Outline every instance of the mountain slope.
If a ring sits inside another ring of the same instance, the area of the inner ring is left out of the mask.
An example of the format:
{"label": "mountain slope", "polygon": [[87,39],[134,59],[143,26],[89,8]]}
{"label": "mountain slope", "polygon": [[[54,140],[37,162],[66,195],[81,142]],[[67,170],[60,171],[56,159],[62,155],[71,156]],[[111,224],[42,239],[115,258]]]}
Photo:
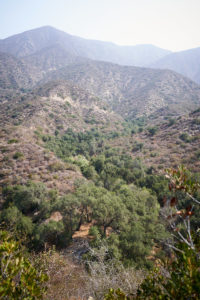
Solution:
{"label": "mountain slope", "polygon": [[[1,75],[0,88],[5,90],[0,90],[2,97],[2,101],[6,101],[5,89],[11,89],[7,98],[12,99],[11,90],[24,89],[30,89],[48,82],[58,80],[67,80],[92,94],[101,98],[101,101],[105,102],[117,113],[126,118],[130,118],[159,113],[163,115],[170,114],[180,115],[195,109],[199,106],[200,100],[200,89],[198,85],[184,77],[171,71],[127,66],[121,66],[113,63],[91,60],[97,57],[100,59],[109,59],[111,53],[116,50],[112,57],[114,61],[117,54],[121,61],[125,58],[130,59],[134,58],[132,50],[137,48],[141,53],[144,49],[143,46],[129,47],[119,47],[111,43],[107,43],[96,41],[90,41],[75,37],[48,26],[26,32],[0,41],[0,49],[13,53],[17,58],[9,54],[2,53],[0,56],[0,67]],[[126,57],[125,53],[129,53]]]}
{"label": "mountain slope", "polygon": [[200,84],[200,47],[198,48],[192,49],[175,53],[170,54],[154,63],[150,65],[152,67],[162,69],[168,69],[173,70],[187,77]]}
{"label": "mountain slope", "polygon": [[162,109],[164,115],[171,113],[180,115],[197,108],[200,102],[200,89],[198,85],[184,77],[171,71],[127,66],[122,66],[106,62],[96,61],[76,56],[66,52],[59,44],[54,46],[40,50],[34,54],[21,58],[16,58],[8,54],[3,53],[0,57],[0,64],[1,78],[0,85],[1,101],[5,101],[12,98],[12,94],[11,90],[5,96],[5,89],[13,89],[15,94],[17,89],[29,89],[48,82],[58,80],[66,80],[87,90],[94,95],[100,97],[102,101],[106,102],[116,112],[122,116],[131,118],[137,116],[148,115],[153,114]]}
{"label": "mountain slope", "polygon": [[107,102],[112,108],[116,112],[125,117],[129,117],[145,115],[149,115],[158,111],[161,109],[166,109],[165,113],[173,113],[179,115],[197,108],[200,104],[200,87],[190,80],[174,72],[165,70],[158,70],[134,67],[128,67],[107,63],[90,61],[82,64],[74,64],[55,71],[53,71],[46,75],[42,82],[47,82],[50,80],[57,80],[62,79],[70,81],[88,90]]}
{"label": "mountain slope", "polygon": [[[1,167],[0,174],[0,198],[1,200],[2,187],[8,184],[25,184],[30,180],[43,182],[49,189],[57,189],[60,194],[74,190],[74,180],[83,178],[79,170],[71,165],[64,163],[60,160],[52,153],[39,144],[31,129],[21,126],[7,126],[0,129],[1,140],[0,141],[0,163]],[[53,170],[53,166],[57,166],[57,169]]]}
{"label": "mountain slope", "polygon": [[40,50],[31,55],[21,58],[21,59],[24,63],[36,68],[41,72],[46,73],[44,72],[55,70],[67,65],[75,63],[80,63],[85,62],[88,60],[85,58],[81,58],[83,57],[76,56],[65,50],[61,45],[57,44],[51,46]]}
{"label": "mountain slope", "polygon": [[23,93],[23,99],[19,96],[7,102],[0,103],[0,121],[1,125],[0,132],[0,164],[1,168],[0,175],[0,200],[1,198],[1,187],[7,184],[14,184],[18,183],[23,184],[30,180],[40,181],[44,182],[47,187],[57,189],[60,194],[74,190],[74,181],[78,179],[83,179],[79,168],[69,163],[64,163],[59,159],[51,151],[44,149],[45,145],[41,136],[49,137],[47,136],[55,137],[57,133],[64,134],[69,129],[78,132],[85,132],[95,128],[105,134],[105,136],[115,130],[116,126],[120,127],[123,120],[120,116],[109,110],[103,102],[92,94],[70,83],[64,81],[60,82],[51,82],[27,94]]}
{"label": "mountain slope", "polygon": [[26,87],[31,85],[32,81],[29,70],[26,64],[25,64],[20,60],[9,54],[4,53],[0,53],[0,87],[5,89],[8,88],[18,88],[22,86]]}
{"label": "mountain slope", "polygon": [[56,82],[50,82],[28,93],[20,94],[11,101],[5,102],[0,105],[1,114],[0,119],[2,126],[13,125],[22,125],[28,128],[34,128],[41,127],[47,133],[54,134],[55,130],[59,128],[59,130],[64,131],[68,128],[73,128],[78,131],[83,131],[90,128],[90,124],[107,125],[109,131],[110,125],[107,123],[113,124],[118,121],[122,121],[122,118],[110,110],[107,104],[90,92],[84,90],[74,84],[64,81],[58,81]]}
{"label": "mountain slope", "polygon": [[112,43],[85,39],[73,36],[49,26],[38,28],[12,36],[0,41],[0,51],[8,53],[18,57],[22,57],[34,54],[36,52],[54,45],[61,45],[70,55],[80,56],[92,59],[112,62],[124,65],[132,65],[143,66],[152,63],[170,53],[170,51],[162,49],[152,45],[123,46],[119,46]]}
{"label": "mountain slope", "polygon": [[135,145],[142,143],[143,147],[143,151],[138,151],[134,152],[135,155],[142,157],[145,163],[150,166],[159,166],[159,168],[177,167],[177,165],[183,164],[193,171],[199,172],[200,164],[200,153],[199,149],[200,137],[200,108],[194,112],[177,118],[170,118],[159,124],[157,124],[157,130],[154,136],[150,135],[148,130],[146,130],[133,136],[132,141]]}

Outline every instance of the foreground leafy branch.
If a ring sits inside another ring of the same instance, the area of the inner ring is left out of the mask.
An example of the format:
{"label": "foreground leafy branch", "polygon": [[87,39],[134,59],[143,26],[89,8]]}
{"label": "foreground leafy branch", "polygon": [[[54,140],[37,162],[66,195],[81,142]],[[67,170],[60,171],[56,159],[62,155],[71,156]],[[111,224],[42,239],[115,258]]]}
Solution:
{"label": "foreground leafy branch", "polygon": [[[200,291],[200,260],[197,254],[198,252],[194,250],[183,244],[179,244],[178,248],[182,251],[177,252],[176,258],[172,261],[167,261],[158,268],[154,269],[144,281],[139,289],[137,299],[168,299],[170,300],[175,299],[179,300],[190,299],[199,299]],[[200,250],[198,244],[198,251]]]}
{"label": "foreground leafy branch", "polygon": [[[172,236],[175,242],[182,242],[192,249],[195,249],[191,224],[191,218],[194,214],[194,210],[196,205],[200,205],[200,203],[193,195],[200,187],[199,183],[198,183],[192,179],[192,176],[184,166],[180,166],[177,170],[173,169],[166,169],[167,174],[166,176],[169,180],[169,189],[172,193],[172,197],[168,200],[165,196],[163,200],[164,204],[164,207],[161,212],[162,216],[164,217],[167,222],[168,226],[172,232]],[[183,200],[180,198],[186,198],[188,199],[187,203],[184,203],[180,209],[179,203]],[[168,242],[167,245],[175,250],[180,251],[180,250],[176,248],[174,244]]]}
{"label": "foreground leafy branch", "polygon": [[23,254],[21,249],[19,243],[13,240],[6,231],[0,231],[0,289],[0,299],[30,299],[28,300],[37,299],[42,299],[44,294],[46,290],[45,284],[48,279],[47,275],[41,271],[37,271],[28,259]]}

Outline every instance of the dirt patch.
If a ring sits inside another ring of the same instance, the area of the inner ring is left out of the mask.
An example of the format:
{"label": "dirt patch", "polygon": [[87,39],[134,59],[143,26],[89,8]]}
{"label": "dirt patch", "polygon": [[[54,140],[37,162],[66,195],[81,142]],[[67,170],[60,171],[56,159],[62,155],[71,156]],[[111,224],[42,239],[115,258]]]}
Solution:
{"label": "dirt patch", "polygon": [[91,223],[93,222],[81,225],[80,230],[75,232],[73,236],[71,237],[74,239],[81,238],[86,239],[90,238],[89,233],[89,229],[90,231],[91,226],[93,226],[93,223]]}

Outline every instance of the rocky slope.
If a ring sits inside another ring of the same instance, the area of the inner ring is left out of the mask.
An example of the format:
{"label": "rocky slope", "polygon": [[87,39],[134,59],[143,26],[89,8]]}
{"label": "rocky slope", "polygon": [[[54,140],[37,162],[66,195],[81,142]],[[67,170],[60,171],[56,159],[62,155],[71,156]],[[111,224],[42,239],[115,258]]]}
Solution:
{"label": "rocky slope", "polygon": [[48,73],[43,80],[43,82],[55,79],[59,80],[60,78],[76,83],[83,88],[88,90],[99,96],[109,104],[110,104],[113,110],[124,117],[132,118],[136,116],[149,115],[157,112],[164,108],[163,114],[169,114],[170,113],[180,115],[184,113],[196,109],[200,104],[200,87],[190,80],[174,72],[165,70],[158,70],[142,68],[121,66],[114,64],[90,61],[82,64],[72,64],[59,70]]}
{"label": "rocky slope", "polygon": [[63,134],[69,127],[75,131],[85,131],[95,127],[106,132],[113,131],[116,125],[122,123],[122,118],[111,111],[107,107],[100,99],[89,93],[70,83],[64,82],[53,82],[37,89],[28,94],[23,93],[23,98],[19,96],[14,98],[10,101],[4,102],[0,104],[0,109],[1,113],[0,118],[1,127],[0,132],[0,164],[1,168],[0,177],[0,188],[6,184],[26,183],[29,180],[41,181],[45,183],[48,188],[55,188],[62,194],[73,190],[75,181],[83,178],[78,167],[68,163],[63,163],[60,159],[56,158],[55,154],[44,148],[44,144],[39,136],[46,134],[53,136],[56,134],[56,130]]}
{"label": "rocky slope", "polygon": [[55,82],[50,82],[27,93],[20,93],[10,101],[4,102],[0,104],[1,113],[0,120],[2,126],[9,125],[22,125],[28,127],[35,128],[39,126],[41,127],[49,133],[54,133],[55,129],[58,127],[64,131],[69,127],[73,128],[79,131],[90,128],[90,124],[96,123],[97,125],[118,122],[123,120],[120,116],[114,113],[105,102],[91,93],[67,81],[57,81]]}

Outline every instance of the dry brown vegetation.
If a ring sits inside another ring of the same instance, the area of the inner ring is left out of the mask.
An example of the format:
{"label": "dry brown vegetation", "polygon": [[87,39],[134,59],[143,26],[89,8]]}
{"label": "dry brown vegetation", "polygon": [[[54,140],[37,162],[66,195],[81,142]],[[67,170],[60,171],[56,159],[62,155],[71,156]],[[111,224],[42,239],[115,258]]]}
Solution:
{"label": "dry brown vegetation", "polygon": [[[169,167],[176,167],[182,163],[187,166],[191,170],[199,172],[200,162],[200,155],[199,151],[200,141],[200,112],[196,112],[180,117],[174,118],[174,124],[170,125],[170,120],[163,120],[159,123],[157,119],[154,120],[149,124],[157,126],[157,132],[152,136],[150,135],[147,128],[141,133],[134,134],[130,137],[120,137],[110,142],[113,147],[118,147],[122,149],[125,147],[130,154],[134,157],[141,157],[147,166],[153,166],[159,170]],[[137,144],[142,144],[141,150],[136,148]]]}
{"label": "dry brown vegetation", "polygon": [[114,130],[116,121],[119,125],[122,118],[106,109],[106,105],[93,95],[80,89],[75,86],[65,82],[51,83],[39,88],[32,94],[25,97],[22,102],[21,97],[15,98],[15,101],[9,101],[1,103],[1,108],[2,112],[0,118],[2,126],[0,133],[0,163],[1,167],[0,176],[0,183],[1,187],[7,184],[25,184],[28,180],[41,181],[49,188],[57,189],[61,194],[73,190],[74,181],[83,177],[77,167],[68,163],[64,163],[60,160],[51,152],[44,148],[44,145],[38,135],[45,134],[54,135],[56,129],[61,133],[65,132],[68,128],[72,128],[76,131],[81,131],[88,130],[94,126],[102,127],[106,131]]}
{"label": "dry brown vegetation", "polygon": [[[62,161],[55,157],[53,153],[36,144],[37,140],[34,138],[34,134],[31,135],[31,131],[27,131],[26,128],[15,128],[11,127],[1,131],[0,151],[1,149],[0,158],[0,164],[1,168],[0,175],[0,186],[2,187],[7,184],[25,184],[28,180],[41,181],[50,189],[57,189],[62,194],[73,190],[75,180],[82,178],[80,171],[72,165],[63,163]],[[53,166],[57,166],[57,168],[53,168]]]}
{"label": "dry brown vegetation", "polygon": [[134,268],[126,268],[121,264],[112,259],[105,264],[105,257],[107,249],[105,245],[95,250],[89,248],[87,243],[88,250],[93,256],[95,253],[96,261],[82,261],[78,259],[76,255],[84,246],[81,238],[73,242],[71,247],[70,247],[64,252],[60,252],[50,251],[45,254],[46,266],[48,270],[48,274],[49,278],[47,294],[45,299],[72,300],[88,300],[90,296],[97,300],[102,300],[110,288],[116,289],[120,287],[128,294],[136,294],[137,289],[144,277],[144,272],[135,270]]}

